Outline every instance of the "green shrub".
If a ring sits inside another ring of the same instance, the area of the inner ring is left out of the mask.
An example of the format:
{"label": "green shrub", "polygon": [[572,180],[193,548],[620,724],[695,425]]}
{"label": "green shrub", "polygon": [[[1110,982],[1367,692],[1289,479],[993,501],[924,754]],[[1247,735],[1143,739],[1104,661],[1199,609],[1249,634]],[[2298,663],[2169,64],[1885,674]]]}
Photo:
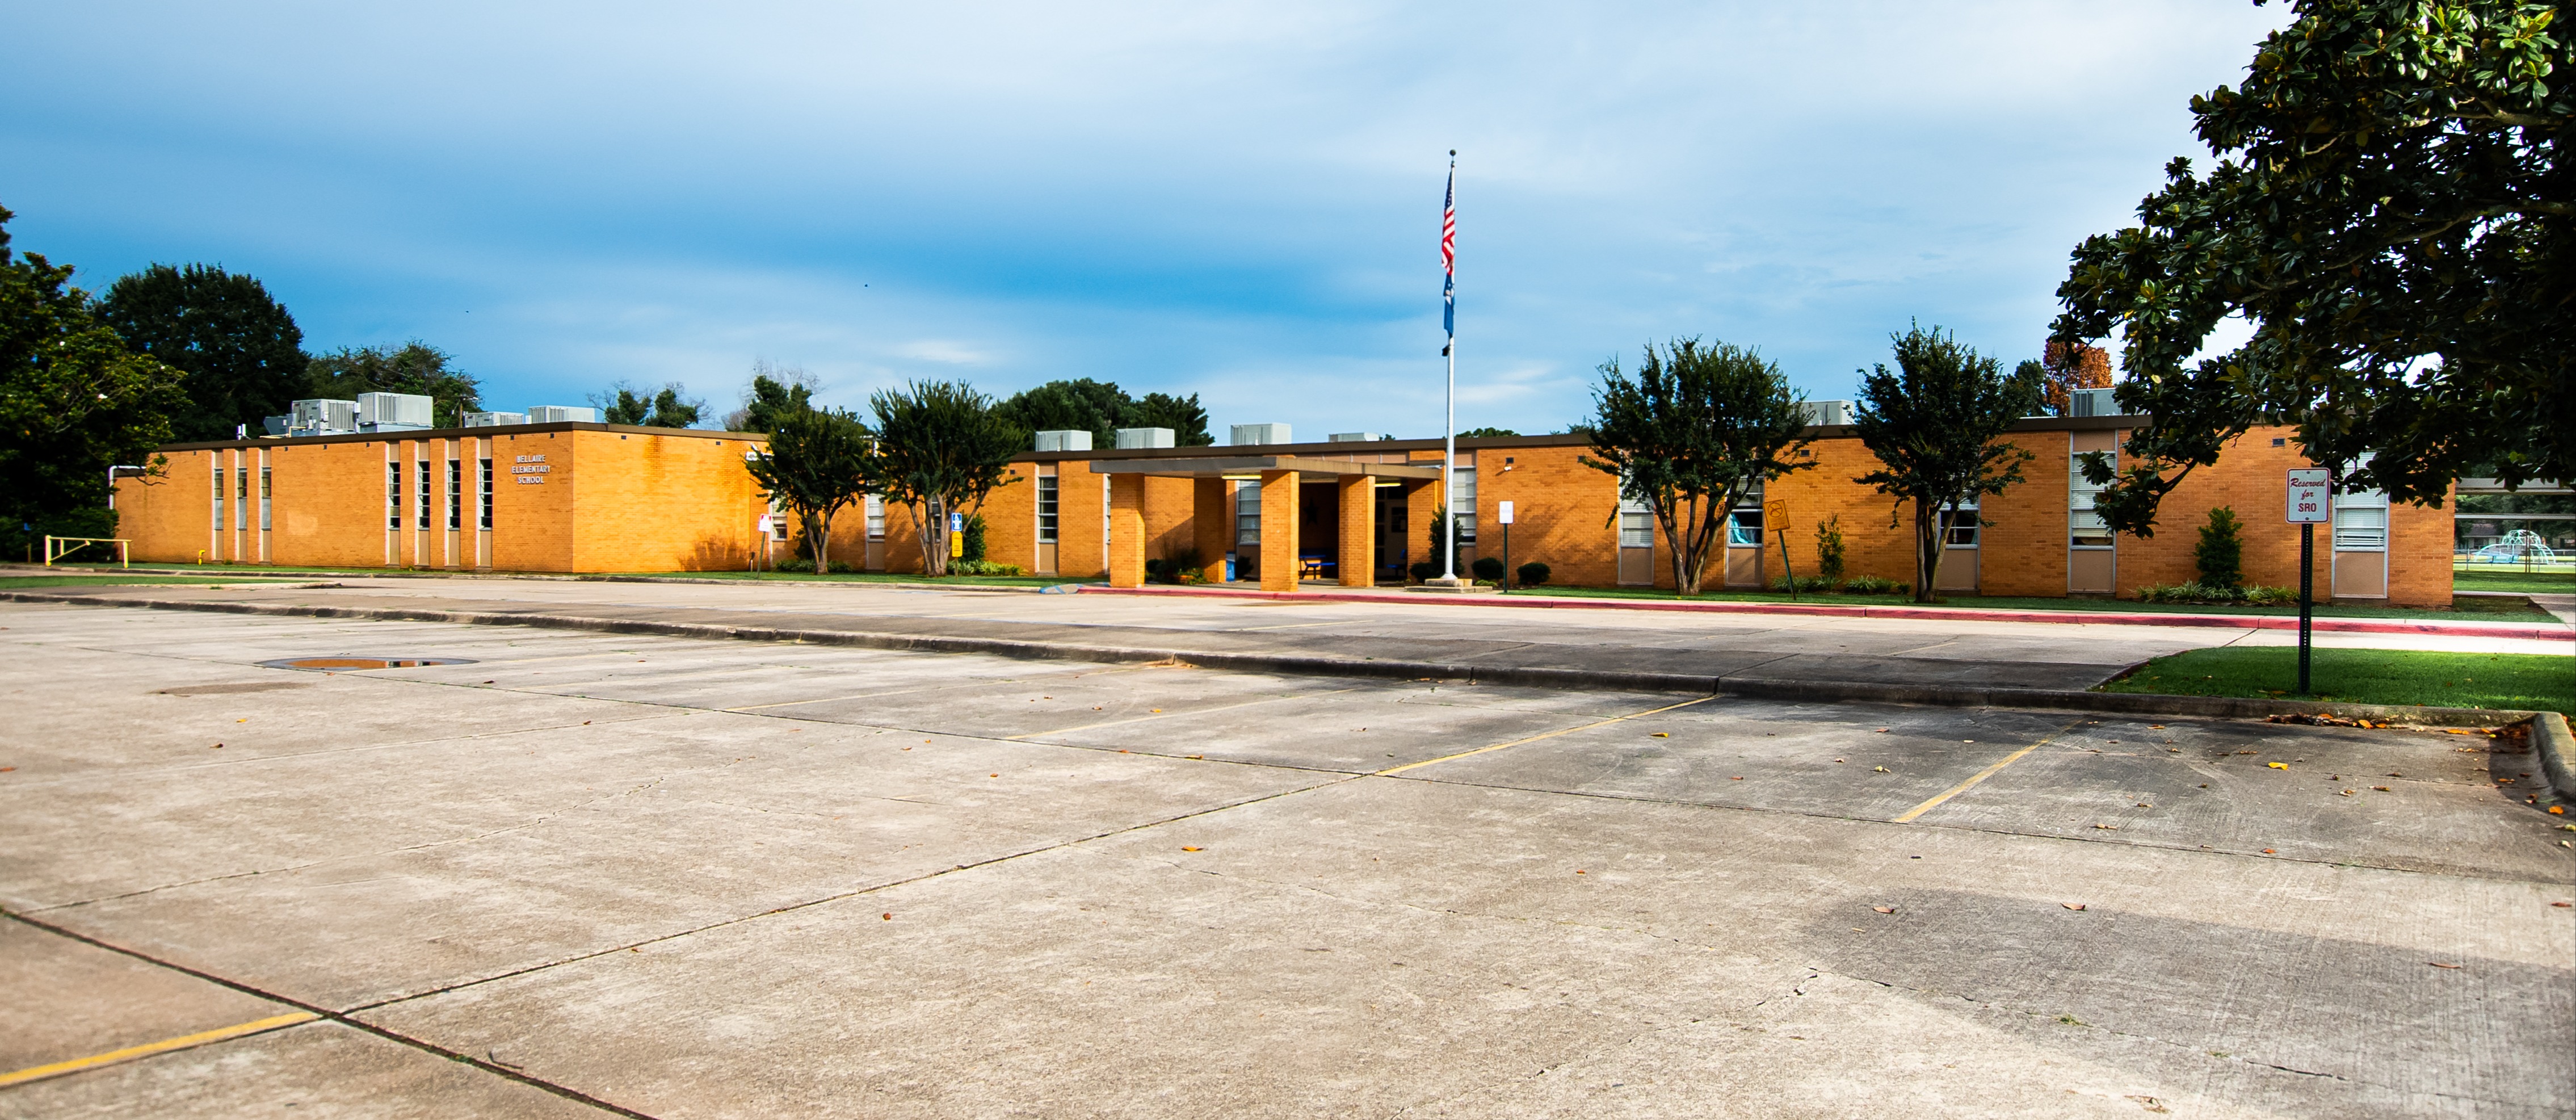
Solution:
{"label": "green shrub", "polygon": [[1842,582],[1845,570],[1846,554],[1845,542],[1839,528],[1838,514],[1819,523],[1816,534],[1816,548],[1819,574],[1824,585],[1829,586]]}
{"label": "green shrub", "polygon": [[2149,585],[2136,588],[2136,597],[2142,602],[2170,604],[2271,606],[2293,604],[2297,601],[2297,590],[2291,587],[2219,586],[2201,582],[2188,582],[2174,585]]}
{"label": "green shrub", "polygon": [[1415,582],[1426,582],[1440,574],[1441,569],[1439,564],[1435,561],[1426,560],[1413,563],[1409,568],[1410,575]]}
{"label": "green shrub", "polygon": [[[1801,593],[1821,592],[1829,590],[1831,586],[1829,581],[1820,576],[1798,577],[1795,581],[1794,591]],[[1793,590],[1790,577],[1776,577],[1770,581],[1770,589],[1774,591],[1788,592]]]}
{"label": "green shrub", "polygon": [[987,524],[981,514],[973,514],[965,518],[959,559],[972,563],[979,563],[985,560],[987,553]]}
{"label": "green shrub", "polygon": [[1516,571],[1517,580],[1521,586],[1530,587],[1544,585],[1551,574],[1551,569],[1545,562],[1531,561],[1520,565]]}
{"label": "green shrub", "polygon": [[2193,554],[2199,577],[2198,584],[2206,588],[2234,589],[2242,584],[2241,561],[2242,545],[2239,533],[2240,525],[2230,506],[2210,509]]}
{"label": "green shrub", "polygon": [[1023,570],[1016,565],[977,560],[953,559],[948,567],[951,575],[974,576],[1006,576],[1015,577],[1023,574]]}
{"label": "green shrub", "polygon": [[1846,593],[1867,595],[1886,594],[1904,595],[1911,592],[1910,584],[1872,575],[1861,575],[1845,581],[1842,588]]}
{"label": "green shrub", "polygon": [[[811,558],[800,557],[779,560],[775,565],[775,570],[783,572],[812,574],[815,570],[815,563]],[[829,564],[829,574],[854,574],[859,570],[846,562],[835,560]]]}
{"label": "green shrub", "polygon": [[1482,581],[1499,581],[1505,573],[1505,567],[1503,561],[1497,557],[1489,556],[1479,556],[1471,563],[1471,572],[1474,579]]}

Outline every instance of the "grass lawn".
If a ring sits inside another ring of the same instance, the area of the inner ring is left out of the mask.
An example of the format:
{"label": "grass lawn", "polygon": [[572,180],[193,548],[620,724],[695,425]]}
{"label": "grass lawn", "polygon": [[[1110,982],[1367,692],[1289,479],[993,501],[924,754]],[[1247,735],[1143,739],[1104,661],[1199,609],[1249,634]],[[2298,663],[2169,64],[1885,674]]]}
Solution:
{"label": "grass lawn", "polygon": [[[2297,607],[2162,604],[2100,598],[2021,597],[1954,595],[1934,606],[1968,609],[2051,611],[2085,611],[2252,615],[2296,617]],[[2506,621],[2515,616],[2552,617],[2518,600],[2501,603],[2471,599],[2450,610],[2429,610],[2416,608],[2317,604],[2313,613],[2318,617],[2386,617],[2419,619],[2465,613],[2480,614],[2485,621]],[[1792,602],[1785,592],[1720,591],[1704,593],[1687,601],[1669,591],[1623,588],[1581,588],[1544,586],[1524,591],[1530,594],[1679,601],[1742,602]],[[1899,607],[1917,605],[1907,596],[1803,593],[1796,602],[1830,605]]]}
{"label": "grass lawn", "polygon": [[250,578],[239,577],[212,578],[208,577],[149,575],[47,575],[43,576],[0,576],[0,589],[20,589],[73,586],[112,585],[161,585],[234,584],[252,582]]}
{"label": "grass lawn", "polygon": [[2454,590],[2532,593],[2576,593],[2576,571],[2536,571],[2527,575],[2517,567],[2454,568]]}
{"label": "grass lawn", "polygon": [[[2576,657],[2529,654],[2497,654],[2357,649],[2316,649],[2312,651],[2311,683],[2319,690],[2316,699],[2375,704],[2557,711],[2576,717]],[[2197,649],[2155,659],[2126,676],[2101,686],[2101,691],[2259,698],[2294,698],[2297,650],[2293,645]]]}

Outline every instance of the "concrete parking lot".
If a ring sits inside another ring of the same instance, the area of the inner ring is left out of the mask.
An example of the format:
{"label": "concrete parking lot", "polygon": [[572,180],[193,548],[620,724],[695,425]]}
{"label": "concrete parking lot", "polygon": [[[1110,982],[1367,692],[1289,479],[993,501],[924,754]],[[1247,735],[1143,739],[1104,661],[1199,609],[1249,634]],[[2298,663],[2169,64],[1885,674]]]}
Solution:
{"label": "concrete parking lot", "polygon": [[[182,1039],[200,1042],[0,1087],[0,1116],[1984,1115],[2569,1115],[2576,1107],[2576,836],[2528,800],[2539,768],[2519,741],[2480,735],[1350,679],[444,624],[242,616],[12,602],[0,606],[0,907],[0,1075]],[[273,659],[346,655],[466,659],[458,664],[334,672],[261,667]]]}

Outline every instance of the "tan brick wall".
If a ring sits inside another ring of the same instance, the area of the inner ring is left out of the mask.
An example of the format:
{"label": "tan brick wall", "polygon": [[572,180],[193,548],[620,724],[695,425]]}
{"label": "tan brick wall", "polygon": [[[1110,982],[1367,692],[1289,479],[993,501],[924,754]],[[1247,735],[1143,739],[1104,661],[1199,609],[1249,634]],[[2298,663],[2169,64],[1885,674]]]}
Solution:
{"label": "tan brick wall", "polygon": [[[573,565],[579,571],[724,571],[745,569],[756,544],[756,523],[765,508],[757,482],[745,468],[743,455],[758,445],[740,438],[661,437],[627,432],[577,431],[565,434],[572,460],[552,473],[545,489],[567,489],[575,501]],[[855,506],[850,520],[863,527]]]}
{"label": "tan brick wall", "polygon": [[[1480,452],[1477,495],[1480,548],[1489,555],[1502,556],[1504,531],[1499,523],[1499,502],[1514,502],[1515,522],[1511,529],[1511,564],[1543,561],[1551,567],[1550,584],[1569,586],[1608,586],[1616,583],[1616,476],[1581,465],[1578,458],[1585,450],[1571,447],[1543,447]],[[1435,503],[1421,500],[1411,535],[1427,544],[1431,515],[1438,509]],[[1436,452],[1428,463],[1437,466]],[[1421,488],[1425,495],[1437,487]]]}

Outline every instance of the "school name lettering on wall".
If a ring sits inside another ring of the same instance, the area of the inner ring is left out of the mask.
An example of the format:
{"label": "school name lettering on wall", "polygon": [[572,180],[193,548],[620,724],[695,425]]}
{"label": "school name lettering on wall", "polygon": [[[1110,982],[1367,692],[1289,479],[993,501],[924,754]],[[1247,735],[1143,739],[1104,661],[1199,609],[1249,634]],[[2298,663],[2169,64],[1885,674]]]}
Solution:
{"label": "school name lettering on wall", "polygon": [[546,456],[542,454],[516,456],[514,465],[510,469],[518,484],[544,484],[551,469],[550,465],[545,462]]}

